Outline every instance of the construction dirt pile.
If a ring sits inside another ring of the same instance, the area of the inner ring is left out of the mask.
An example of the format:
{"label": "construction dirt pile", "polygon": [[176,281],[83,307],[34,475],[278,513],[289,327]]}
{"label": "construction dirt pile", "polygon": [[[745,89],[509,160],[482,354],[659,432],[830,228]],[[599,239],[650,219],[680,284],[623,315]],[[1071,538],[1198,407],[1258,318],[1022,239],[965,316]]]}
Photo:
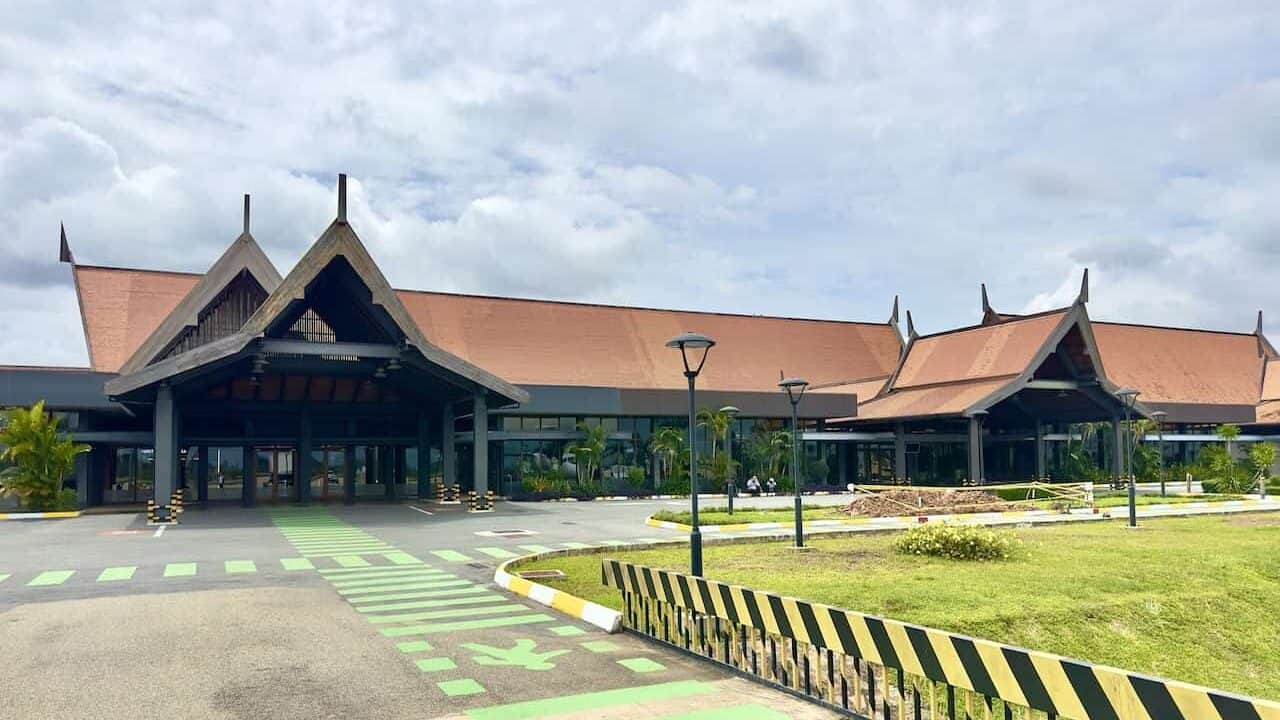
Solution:
{"label": "construction dirt pile", "polygon": [[1018,505],[1009,503],[990,493],[976,490],[950,491],[905,489],[879,492],[859,496],[844,508],[848,515],[879,517],[910,515],[974,513],[1026,509]]}

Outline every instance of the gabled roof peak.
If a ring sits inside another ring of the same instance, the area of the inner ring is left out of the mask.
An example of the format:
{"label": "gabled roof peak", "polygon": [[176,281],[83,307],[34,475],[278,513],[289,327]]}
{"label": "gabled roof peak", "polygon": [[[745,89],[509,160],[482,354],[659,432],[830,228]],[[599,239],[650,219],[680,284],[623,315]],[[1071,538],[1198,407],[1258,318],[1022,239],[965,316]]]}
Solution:
{"label": "gabled roof peak", "polygon": [[281,276],[250,233],[250,197],[247,193],[244,197],[243,230],[173,310],[136,350],[120,369],[121,373],[131,373],[149,365],[187,328],[197,326],[202,312],[242,273],[248,274],[269,295],[281,282]]}

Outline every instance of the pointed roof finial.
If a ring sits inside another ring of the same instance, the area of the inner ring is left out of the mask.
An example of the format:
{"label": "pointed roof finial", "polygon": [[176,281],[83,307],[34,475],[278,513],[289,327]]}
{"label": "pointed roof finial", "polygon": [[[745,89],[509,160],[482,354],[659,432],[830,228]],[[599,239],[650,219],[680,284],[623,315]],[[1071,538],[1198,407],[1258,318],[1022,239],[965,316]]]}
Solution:
{"label": "pointed roof finial", "polygon": [[347,175],[341,172],[338,177],[338,209],[337,222],[342,223],[346,223],[347,217]]}
{"label": "pointed roof finial", "polygon": [[914,326],[912,315],[910,310],[907,310],[906,313],[908,338],[913,340],[919,336]]}
{"label": "pointed roof finial", "polygon": [[1263,312],[1260,308],[1257,313],[1257,317],[1255,329],[1254,334],[1259,336],[1263,336]]}
{"label": "pointed roof finial", "polygon": [[982,311],[985,316],[991,313],[992,309],[989,301],[987,289],[985,283],[981,283],[981,297]]}
{"label": "pointed roof finial", "polygon": [[250,235],[250,195],[246,193],[243,197],[243,234]]}
{"label": "pointed roof finial", "polygon": [[1080,291],[1076,302],[1081,304],[1089,302],[1089,272],[1088,268],[1084,268]]}
{"label": "pointed roof finial", "polygon": [[65,225],[60,222],[60,239],[59,262],[75,264],[74,257],[68,242],[65,230]]}
{"label": "pointed roof finial", "polygon": [[895,294],[891,314],[887,322],[887,324],[896,326],[899,321],[899,296]]}

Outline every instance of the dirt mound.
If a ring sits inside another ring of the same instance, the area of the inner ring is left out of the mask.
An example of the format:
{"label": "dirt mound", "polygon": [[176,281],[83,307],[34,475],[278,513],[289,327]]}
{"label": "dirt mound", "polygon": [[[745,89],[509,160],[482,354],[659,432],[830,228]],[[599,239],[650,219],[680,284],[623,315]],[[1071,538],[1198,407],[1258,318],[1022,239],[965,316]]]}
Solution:
{"label": "dirt mound", "polygon": [[852,501],[844,510],[847,514],[881,517],[908,515],[973,513],[1026,509],[1017,505],[1009,503],[990,493],[977,490],[961,490],[953,491],[904,489],[887,491],[861,496]]}

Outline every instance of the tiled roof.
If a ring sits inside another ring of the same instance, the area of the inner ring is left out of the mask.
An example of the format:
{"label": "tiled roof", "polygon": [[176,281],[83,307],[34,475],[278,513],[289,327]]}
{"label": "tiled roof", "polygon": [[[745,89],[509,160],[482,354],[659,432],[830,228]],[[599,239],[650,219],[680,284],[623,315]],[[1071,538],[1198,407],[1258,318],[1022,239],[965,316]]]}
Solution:
{"label": "tiled roof", "polygon": [[[726,390],[776,390],[779,370],[805,375],[813,384],[840,382],[848,378],[884,377],[893,371],[900,351],[900,339],[893,325],[690,312],[400,290],[395,291],[429,342],[515,384],[565,385],[634,388],[680,388],[685,386],[677,351],[664,347],[667,340],[684,331],[704,332],[718,341],[698,382],[700,388]],[[92,367],[102,371],[116,371],[197,282],[201,275],[79,266],[75,267]]]}
{"label": "tiled roof", "polygon": [[1119,386],[1129,386],[1140,390],[1140,402],[1253,405],[1259,401],[1262,388],[1263,358],[1259,355],[1257,335],[1249,334],[1122,324],[1094,321],[1091,326],[1108,378]]}
{"label": "tiled roof", "polygon": [[1023,371],[1067,311],[1058,311],[1009,320],[995,325],[980,326],[917,338],[893,384],[894,390],[917,386],[966,381],[1017,374]]}
{"label": "tiled roof", "polygon": [[1063,309],[1025,317],[1011,318],[998,324],[977,326],[917,338],[910,344],[907,355],[886,395],[859,405],[857,420],[878,420],[905,417],[922,417],[961,414],[983,399],[1011,382],[1027,369],[1070,309]]}
{"label": "tiled roof", "polygon": [[79,265],[73,270],[79,296],[91,367],[97,371],[116,372],[160,324],[199,280],[200,275],[143,270],[107,268]]}
{"label": "tiled roof", "polygon": [[1014,376],[1007,376],[1002,378],[986,379],[896,390],[880,398],[859,405],[857,419],[865,420],[952,415],[959,415],[976,403],[1007,384]]}
{"label": "tiled roof", "polygon": [[701,332],[717,340],[697,385],[708,390],[776,391],[780,371],[803,375],[813,384],[829,383],[852,377],[888,376],[901,350],[896,329],[888,324],[855,323],[648,309],[408,291],[398,291],[403,303],[430,341],[517,384],[550,384],[630,388],[685,388],[678,351],[664,347],[667,340],[685,331]]}

